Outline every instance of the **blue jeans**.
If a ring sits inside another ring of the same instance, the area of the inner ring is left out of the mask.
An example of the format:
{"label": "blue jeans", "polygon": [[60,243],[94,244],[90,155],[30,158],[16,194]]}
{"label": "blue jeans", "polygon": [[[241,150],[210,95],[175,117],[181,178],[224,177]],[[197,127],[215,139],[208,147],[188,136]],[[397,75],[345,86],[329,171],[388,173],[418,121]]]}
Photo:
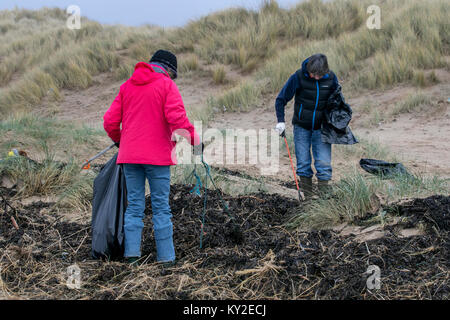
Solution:
{"label": "blue jeans", "polygon": [[316,175],[317,179],[322,180],[331,180],[332,176],[331,157],[331,144],[322,142],[321,137],[321,130],[307,130],[297,125],[294,125],[294,136],[295,150],[297,161],[297,175],[310,178],[314,175],[311,166],[312,159],[311,158],[311,146],[315,162],[314,165],[317,172]]}
{"label": "blue jeans", "polygon": [[147,177],[149,182],[151,195],[151,202],[153,215],[152,219],[154,226],[154,236],[156,244],[157,254],[157,260],[163,262],[175,260],[175,254],[173,242],[173,225],[171,220],[172,216],[169,204],[170,184],[170,166],[163,166],[136,164],[123,164],[127,187],[127,195],[128,205],[125,213],[124,222],[125,257],[141,257],[141,243],[145,205],[145,182]]}

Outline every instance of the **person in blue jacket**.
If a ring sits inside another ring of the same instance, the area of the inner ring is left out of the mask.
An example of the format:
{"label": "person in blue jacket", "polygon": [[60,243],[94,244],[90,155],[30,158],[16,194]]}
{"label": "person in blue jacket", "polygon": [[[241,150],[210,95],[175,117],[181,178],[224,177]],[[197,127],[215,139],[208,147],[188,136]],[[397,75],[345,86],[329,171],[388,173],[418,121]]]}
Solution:
{"label": "person in blue jacket", "polygon": [[313,195],[312,190],[312,178],[314,174],[311,167],[311,148],[314,159],[314,164],[318,181],[319,193],[326,194],[329,189],[328,183],[332,177],[331,154],[331,144],[322,142],[321,135],[321,127],[328,98],[332,94],[339,84],[336,76],[333,71],[329,70],[327,58],[324,54],[315,54],[303,61],[301,68],[292,75],[284,86],[276,99],[275,106],[278,123],[276,127],[277,132],[282,135],[286,128],[285,123],[285,106],[295,96],[294,113],[292,121],[294,134],[295,151],[297,160],[297,174],[300,178],[300,187],[304,193],[306,198],[310,198]]}

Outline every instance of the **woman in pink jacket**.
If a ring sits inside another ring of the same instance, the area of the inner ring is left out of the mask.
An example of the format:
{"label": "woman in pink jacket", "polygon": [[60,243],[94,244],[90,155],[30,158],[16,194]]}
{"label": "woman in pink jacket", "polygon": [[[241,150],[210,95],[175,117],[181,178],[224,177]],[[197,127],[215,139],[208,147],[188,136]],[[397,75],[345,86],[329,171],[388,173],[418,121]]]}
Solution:
{"label": "woman in pink jacket", "polygon": [[124,220],[125,244],[125,250],[124,255],[128,262],[135,263],[141,255],[141,241],[145,203],[145,182],[147,178],[150,186],[154,229],[157,253],[157,261],[162,262],[175,262],[175,252],[173,242],[173,230],[171,210],[169,205],[170,183],[170,166],[176,164],[174,148],[176,143],[172,137],[175,133],[185,136],[193,146],[197,146],[197,153],[203,149],[198,135],[187,117],[182,98],[174,81],[177,76],[177,57],[169,51],[159,50],[154,54],[149,63],[139,62],[136,66],[132,77],[123,84],[118,95],[104,116],[104,127],[109,137],[120,146],[117,164],[123,164],[128,194],[127,198],[128,202]]}

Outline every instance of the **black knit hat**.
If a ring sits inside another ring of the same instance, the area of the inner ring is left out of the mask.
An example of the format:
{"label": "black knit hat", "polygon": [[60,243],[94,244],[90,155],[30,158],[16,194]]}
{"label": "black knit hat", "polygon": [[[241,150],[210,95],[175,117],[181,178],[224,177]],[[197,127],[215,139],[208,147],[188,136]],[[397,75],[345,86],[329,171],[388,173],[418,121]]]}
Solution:
{"label": "black knit hat", "polygon": [[157,62],[162,64],[166,66],[173,72],[174,76],[174,78],[177,78],[177,59],[175,55],[169,51],[163,50],[158,50],[153,56],[150,60],[150,62]]}

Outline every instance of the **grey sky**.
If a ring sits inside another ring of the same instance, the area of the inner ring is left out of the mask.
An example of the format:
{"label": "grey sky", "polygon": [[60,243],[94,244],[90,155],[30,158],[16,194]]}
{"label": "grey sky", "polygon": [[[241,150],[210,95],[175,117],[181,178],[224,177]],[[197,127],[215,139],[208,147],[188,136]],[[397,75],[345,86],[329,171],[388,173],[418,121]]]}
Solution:
{"label": "grey sky", "polygon": [[[66,8],[70,5],[78,5],[81,9],[81,14],[92,19],[103,23],[114,24],[118,23],[128,25],[136,26],[144,24],[152,24],[166,27],[181,26],[192,20],[208,14],[212,12],[227,8],[239,6],[249,8],[257,8],[261,4],[262,0],[146,0],[41,0],[0,0],[0,10],[18,8],[37,9],[44,7],[56,7]],[[287,8],[301,1],[302,0],[278,0],[278,3],[283,7]]]}

